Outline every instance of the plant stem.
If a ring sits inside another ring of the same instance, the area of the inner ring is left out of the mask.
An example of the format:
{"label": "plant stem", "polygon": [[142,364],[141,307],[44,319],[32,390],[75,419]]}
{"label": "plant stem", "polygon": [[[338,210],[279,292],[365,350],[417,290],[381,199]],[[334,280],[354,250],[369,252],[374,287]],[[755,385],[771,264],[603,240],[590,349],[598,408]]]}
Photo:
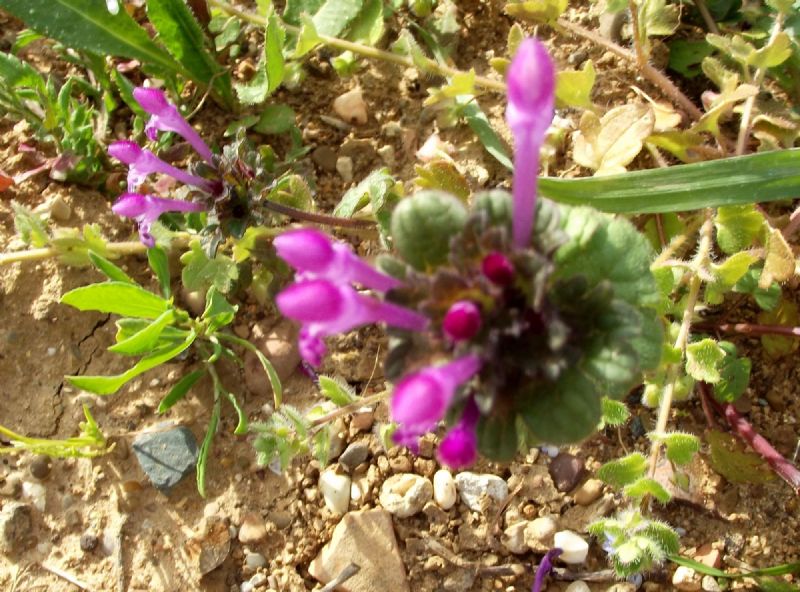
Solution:
{"label": "plant stem", "polygon": [[[736,156],[743,155],[750,132],[750,121],[757,96],[756,94],[747,98],[743,108],[736,148],[735,152]],[[767,46],[773,43],[781,31],[784,15],[780,11],[776,16]],[[767,68],[762,67],[757,70],[753,80],[753,85],[760,89],[762,83],[766,74]]]}
{"label": "plant stem", "polygon": [[369,220],[361,220],[348,218],[305,211],[263,198],[260,202],[265,208],[286,216],[299,220],[315,223],[328,226],[349,228],[372,229],[376,228],[376,223]]}
{"label": "plant stem", "polygon": [[774,335],[780,335],[790,337],[796,337],[800,338],[800,326],[767,325],[748,323],[722,323],[717,325],[710,323],[704,323],[696,325],[699,330],[710,331],[718,331],[724,333],[735,333],[753,336]]}
{"label": "plant stem", "polygon": [[341,416],[357,410],[365,406],[382,401],[390,394],[389,389],[369,396],[361,398],[349,404],[339,408],[331,412],[312,421],[312,426],[318,426],[323,425]]}
{"label": "plant stem", "polygon": [[639,64],[635,54],[598,34],[570,21],[562,17],[556,21],[555,28],[563,33],[565,31],[584,38],[605,48],[618,56],[639,66],[643,76],[658,87],[670,98],[687,112],[693,120],[702,118],[702,111],[670,80],[665,74],[646,62]]}
{"label": "plant stem", "polygon": [[[712,244],[713,220],[711,209],[705,211],[706,218],[700,231],[700,240],[697,254],[694,260],[694,268],[689,284],[689,291],[678,335],[674,344],[675,349],[681,351],[681,360],[683,359],[690,334],[691,326],[702,283],[701,271],[707,264]],[[682,370],[682,363],[676,363],[669,368],[659,408],[656,426],[653,433],[662,436],[665,432],[670,413],[673,395],[676,383]],[[654,439],[651,449],[649,464],[649,474],[651,479],[655,474],[662,444],[658,439]]]}
{"label": "plant stem", "polygon": [[[461,70],[439,63],[429,58],[421,58],[416,60],[366,45],[331,36],[318,34],[318,38],[324,45],[344,51],[350,51],[359,55],[384,61],[411,68],[419,69],[445,77],[451,77],[458,74],[463,73]],[[209,4],[251,23],[266,26],[268,21],[265,17],[236,8],[223,0],[208,0]],[[504,82],[477,75],[474,81],[475,86],[498,92],[506,92],[506,86]],[[288,32],[299,35],[301,28],[281,22],[281,26]]]}
{"label": "plant stem", "polygon": [[719,34],[720,31],[715,22],[707,7],[705,0],[695,0],[695,5],[700,13],[705,23],[708,30],[713,34]]}
{"label": "plant stem", "polygon": [[777,474],[789,484],[794,489],[795,493],[800,495],[800,470],[785,458],[762,436],[758,433],[748,421],[740,415],[731,403],[721,404],[712,397],[708,397],[710,402],[725,418],[733,431],[767,462],[773,470]]}
{"label": "plant stem", "polygon": [[[0,254],[0,265],[45,259],[57,256],[61,254],[59,249],[48,247],[23,251]],[[118,255],[125,255],[143,253],[147,251],[147,247],[138,241],[124,241],[126,242],[108,243],[106,246],[111,253]]]}
{"label": "plant stem", "polygon": [[641,38],[641,33],[638,6],[636,0],[628,0],[628,6],[630,15],[633,34],[633,41],[637,66],[638,65],[641,69],[648,61],[649,57],[645,54]]}

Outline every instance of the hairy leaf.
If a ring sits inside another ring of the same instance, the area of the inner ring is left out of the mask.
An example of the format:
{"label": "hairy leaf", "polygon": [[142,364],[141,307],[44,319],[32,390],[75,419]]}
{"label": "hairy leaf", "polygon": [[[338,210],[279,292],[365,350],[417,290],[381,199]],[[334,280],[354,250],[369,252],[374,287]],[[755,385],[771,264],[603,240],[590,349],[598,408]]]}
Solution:
{"label": "hairy leaf", "polygon": [[622,458],[604,464],[598,471],[598,477],[606,483],[615,487],[623,487],[636,481],[644,476],[647,465],[647,461],[643,454],[635,452]]}

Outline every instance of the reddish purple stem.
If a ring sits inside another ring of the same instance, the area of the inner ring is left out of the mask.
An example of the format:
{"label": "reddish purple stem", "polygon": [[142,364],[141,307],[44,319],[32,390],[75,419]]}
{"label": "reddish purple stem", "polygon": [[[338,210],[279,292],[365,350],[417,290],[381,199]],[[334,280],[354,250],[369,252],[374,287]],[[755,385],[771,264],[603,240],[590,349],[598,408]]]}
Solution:
{"label": "reddish purple stem", "polygon": [[553,570],[553,562],[563,551],[562,549],[557,547],[549,550],[542,559],[537,568],[534,581],[532,588],[532,592],[540,592],[544,583],[545,578]]}

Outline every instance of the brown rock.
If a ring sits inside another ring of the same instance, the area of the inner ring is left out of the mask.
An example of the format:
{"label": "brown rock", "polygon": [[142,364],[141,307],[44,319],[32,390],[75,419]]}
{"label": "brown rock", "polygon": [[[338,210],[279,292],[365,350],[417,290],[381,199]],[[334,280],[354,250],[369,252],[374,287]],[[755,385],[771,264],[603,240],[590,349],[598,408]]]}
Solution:
{"label": "brown rock", "polygon": [[259,542],[265,538],[267,534],[266,524],[260,515],[255,513],[249,513],[244,516],[238,535],[239,541],[244,544]]}
{"label": "brown rock", "polygon": [[563,492],[568,492],[575,488],[583,476],[585,471],[584,461],[577,457],[568,453],[560,453],[551,462],[549,466],[549,471],[552,479],[558,491]]}
{"label": "brown rock", "polygon": [[603,488],[603,482],[597,479],[589,479],[578,488],[574,495],[574,499],[577,504],[584,506],[588,505],[593,502],[601,496]]}
{"label": "brown rock", "polygon": [[206,518],[206,527],[201,535],[190,539],[186,544],[186,548],[195,563],[196,568],[201,576],[211,572],[222,564],[230,552],[231,542],[230,531],[224,521],[217,516]]}
{"label": "brown rock", "polygon": [[586,506],[577,505],[570,508],[561,516],[560,523],[560,528],[582,533],[587,532],[588,525],[595,521],[608,515],[614,507],[613,494],[608,494],[607,496],[599,499]]}
{"label": "brown rock", "polygon": [[708,544],[703,545],[696,550],[694,554],[694,559],[707,566],[718,569],[721,567],[721,554],[719,550],[711,546],[713,545],[706,543]]}
{"label": "brown rock", "polygon": [[513,474],[508,481],[509,490],[514,491],[521,486],[517,495],[519,499],[530,500],[540,505],[562,499],[563,496],[558,492],[548,472],[548,468],[540,465],[524,465],[520,464],[512,467]]}
{"label": "brown rock", "polygon": [[336,172],[336,163],[338,156],[336,152],[329,146],[319,146],[312,152],[311,157],[312,161],[324,171],[329,172]]}
{"label": "brown rock", "polygon": [[390,514],[382,509],[351,512],[345,515],[335,528],[331,540],[311,563],[309,567],[309,573],[320,582],[326,584],[335,578],[351,563],[358,565],[361,570],[337,588],[343,592],[384,592],[388,590],[395,592],[410,592],[408,581],[397,543]]}

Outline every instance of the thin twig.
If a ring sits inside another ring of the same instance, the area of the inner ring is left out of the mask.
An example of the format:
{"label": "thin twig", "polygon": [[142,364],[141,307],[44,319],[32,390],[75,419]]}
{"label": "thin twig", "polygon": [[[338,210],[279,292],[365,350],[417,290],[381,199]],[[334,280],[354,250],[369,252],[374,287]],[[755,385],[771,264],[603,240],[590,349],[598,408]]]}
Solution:
{"label": "thin twig", "polygon": [[708,30],[713,34],[719,34],[720,32],[712,16],[709,11],[707,6],[705,0],[695,0],[695,5],[700,13],[705,23]]}
{"label": "thin twig", "polygon": [[360,571],[361,567],[356,564],[351,562],[340,572],[338,576],[318,591],[321,592],[332,592],[339,586],[355,575]]}
{"label": "thin twig", "polygon": [[800,338],[800,326],[767,325],[747,323],[723,323],[719,324],[707,323],[696,324],[696,328],[701,331],[711,331],[723,333],[736,333],[750,336],[779,335],[789,337],[796,337]]}
{"label": "thin twig", "polygon": [[339,408],[321,417],[315,419],[310,423],[314,427],[325,424],[341,416],[357,410],[363,407],[384,400],[390,393],[389,389],[366,397],[361,398],[354,402]]}
{"label": "thin twig", "polygon": [[[401,55],[385,51],[366,45],[330,36],[319,34],[318,38],[324,45],[344,51],[350,51],[359,55],[380,60],[415,69],[419,69],[446,77],[451,77],[464,72],[460,70],[437,62],[428,58],[419,58],[415,60]],[[267,18],[235,7],[222,0],[208,0],[209,4],[249,22],[263,26],[267,25]],[[501,81],[481,76],[476,76],[474,80],[475,86],[498,92],[506,92],[506,85]],[[294,34],[299,34],[301,29],[281,21],[281,27],[288,32]]]}
{"label": "thin twig", "polygon": [[376,225],[375,221],[346,218],[330,215],[309,212],[263,198],[259,203],[268,209],[283,215],[299,220],[330,226],[351,228],[374,229]]}
{"label": "thin twig", "polygon": [[83,590],[90,591],[90,586],[62,569],[53,566],[49,566],[43,562],[38,565],[47,571],[65,580]]}
{"label": "thin twig", "polygon": [[618,56],[639,66],[642,75],[658,87],[670,98],[687,112],[694,121],[702,118],[702,112],[666,75],[648,63],[638,64],[636,55],[628,50],[592,31],[569,21],[564,18],[559,18],[556,22],[557,29],[569,32],[589,40],[607,49]]}

